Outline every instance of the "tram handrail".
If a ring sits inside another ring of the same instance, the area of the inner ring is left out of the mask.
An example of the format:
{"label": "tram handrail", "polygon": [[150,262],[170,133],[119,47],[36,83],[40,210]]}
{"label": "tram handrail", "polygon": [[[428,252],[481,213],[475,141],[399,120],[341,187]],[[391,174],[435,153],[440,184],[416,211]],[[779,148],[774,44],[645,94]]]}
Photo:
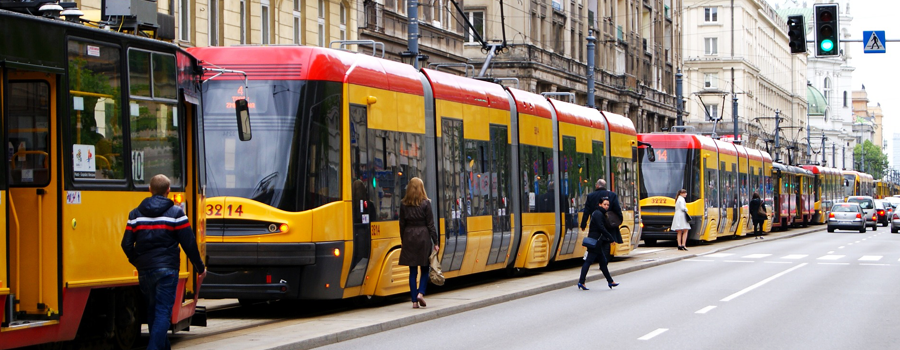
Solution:
{"label": "tram handrail", "polygon": [[329,48],[332,48],[332,44],[338,43],[340,44],[338,48],[340,50],[347,50],[344,46],[351,45],[371,45],[373,49],[372,54],[374,58],[377,54],[377,49],[379,45],[382,49],[380,58],[384,58],[385,52],[385,47],[384,43],[371,40],[337,40],[329,42]]}
{"label": "tram handrail", "polygon": [[[8,203],[14,224],[15,223],[16,230],[15,228],[16,246],[16,270],[15,289],[16,297],[21,295],[21,248],[21,228],[13,200],[13,196],[8,196]],[[14,304],[16,305],[16,311],[18,311],[18,304]]]}
{"label": "tram handrail", "polygon": [[[12,157],[22,156],[32,154],[36,154],[45,156],[43,163],[43,168],[48,168],[48,164],[47,164],[49,156],[49,154],[48,153],[43,151],[32,150],[30,151],[19,151],[13,154]],[[11,170],[15,170],[15,160],[14,160],[10,162]]]}

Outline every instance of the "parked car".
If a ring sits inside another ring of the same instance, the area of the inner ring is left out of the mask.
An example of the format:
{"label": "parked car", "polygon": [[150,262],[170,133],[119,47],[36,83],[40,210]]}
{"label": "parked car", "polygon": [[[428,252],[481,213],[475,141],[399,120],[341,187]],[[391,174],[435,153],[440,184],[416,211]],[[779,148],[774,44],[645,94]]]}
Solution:
{"label": "parked car", "polygon": [[866,222],[866,225],[872,227],[872,231],[876,230],[877,222],[877,214],[874,199],[870,196],[851,196],[847,198],[847,203],[857,203],[863,212],[863,216]]}
{"label": "parked car", "polygon": [[[866,232],[867,221],[864,217],[865,213],[858,203],[837,203],[832,206],[832,210],[828,213],[827,228],[827,232],[833,232],[837,229],[848,230],[857,230],[861,233]],[[900,218],[898,218],[898,227],[900,227]]]}
{"label": "parked car", "polygon": [[900,212],[895,211],[893,215],[892,214],[891,227],[891,233],[896,233],[900,232]]}
{"label": "parked car", "polygon": [[893,211],[892,205],[888,202],[878,199],[880,200],[875,200],[875,207],[877,215],[877,222],[881,223],[885,227],[889,225],[892,217]]}

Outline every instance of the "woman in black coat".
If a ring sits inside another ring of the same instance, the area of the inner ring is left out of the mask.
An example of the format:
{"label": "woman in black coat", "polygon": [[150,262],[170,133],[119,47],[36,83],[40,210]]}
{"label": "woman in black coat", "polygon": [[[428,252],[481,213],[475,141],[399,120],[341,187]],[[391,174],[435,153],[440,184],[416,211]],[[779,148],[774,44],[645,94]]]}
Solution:
{"label": "woman in black coat", "polygon": [[763,226],[764,223],[767,219],[767,212],[765,206],[758,193],[754,192],[752,199],[749,204],[749,209],[753,224],[753,235],[762,240]]}
{"label": "woman in black coat", "polygon": [[614,239],[607,226],[606,214],[609,209],[610,205],[608,198],[602,198],[598,209],[591,214],[588,237],[595,238],[598,240],[596,248],[587,248],[588,253],[583,264],[579,280],[577,287],[582,290],[590,290],[585,285],[585,280],[590,266],[595,260],[599,260],[600,268],[604,275],[608,283],[610,289],[619,285],[612,278],[608,269],[608,262],[610,251],[610,246]]}
{"label": "woman in black coat", "polygon": [[[401,250],[398,265],[409,266],[409,283],[413,308],[426,307],[424,296],[429,278],[429,261],[432,248],[435,252],[439,250],[439,239],[435,227],[431,204],[425,193],[423,182],[418,177],[414,177],[409,182],[405,196],[401,202],[399,220],[401,244]],[[417,285],[417,276],[421,276]],[[421,267],[421,275],[418,272]]]}

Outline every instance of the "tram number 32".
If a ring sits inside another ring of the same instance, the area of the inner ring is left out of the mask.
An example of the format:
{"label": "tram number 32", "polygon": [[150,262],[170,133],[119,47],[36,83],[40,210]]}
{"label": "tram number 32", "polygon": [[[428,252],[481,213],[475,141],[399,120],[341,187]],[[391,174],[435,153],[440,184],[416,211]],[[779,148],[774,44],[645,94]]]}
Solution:
{"label": "tram number 32", "polygon": [[206,206],[207,212],[207,216],[223,216],[223,211],[227,211],[227,216],[234,216],[236,213],[238,217],[243,215],[242,205],[238,205],[237,207],[233,207],[233,205],[224,206],[220,204],[212,205],[211,204]]}

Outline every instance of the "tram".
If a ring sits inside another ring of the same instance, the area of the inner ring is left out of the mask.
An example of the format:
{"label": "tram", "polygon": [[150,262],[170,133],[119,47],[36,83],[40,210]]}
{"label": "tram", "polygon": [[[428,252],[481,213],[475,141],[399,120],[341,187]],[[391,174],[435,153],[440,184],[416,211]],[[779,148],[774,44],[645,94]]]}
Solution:
{"label": "tram", "polygon": [[826,214],[834,203],[843,201],[841,194],[841,185],[843,178],[839,169],[832,168],[813,165],[804,165],[803,168],[811,172],[814,177],[813,185],[814,211],[811,222],[817,224],[824,224],[826,221]]}
{"label": "tram", "polygon": [[772,178],[774,186],[774,215],[772,219],[773,228],[783,230],[792,226],[809,224],[812,220],[814,203],[812,199],[812,190],[813,176],[811,172],[799,167],[777,163],[773,163]]}
{"label": "tram", "polygon": [[851,196],[875,196],[875,185],[873,176],[865,173],[854,171],[841,171],[844,179],[843,184],[843,196],[844,201]]}
{"label": "tram", "polygon": [[749,219],[749,202],[754,192],[758,192],[762,198],[771,198],[771,192],[766,192],[772,160],[767,153],[712,139],[703,135],[675,133],[638,134],[638,141],[652,145],[655,159],[651,159],[648,149],[641,147],[639,151],[641,174],[641,191],[640,195],[641,219],[644,224],[642,236],[646,244],[651,245],[660,239],[675,239],[675,232],[670,231],[677,191],[683,188],[689,193],[686,199],[689,214],[693,220],[687,237],[692,240],[711,241],[724,236],[741,236],[752,231],[752,224]]}
{"label": "tram", "polygon": [[542,268],[552,261],[581,258],[584,252],[578,227],[583,204],[598,178],[605,178],[619,196],[625,214],[622,230],[624,241],[611,249],[617,257],[631,252],[640,240],[640,216],[637,205],[638,169],[635,158],[637,138],[633,124],[622,116],[551,99],[524,91],[360,54],[317,47],[229,47],[188,49],[206,64],[233,67],[247,73],[254,139],[243,144],[236,142],[232,114],[225,108],[243,86],[242,75],[224,75],[204,86],[209,179],[207,207],[209,274],[203,290],[203,298],[237,298],[242,301],[269,299],[331,299],[390,295],[408,291],[408,270],[397,265],[400,248],[398,219],[400,202],[410,177],[422,177],[432,201],[440,238],[442,272],[449,278],[493,270]]}
{"label": "tram", "polygon": [[[0,165],[4,237],[0,241],[0,349],[55,343],[75,339],[130,349],[139,335],[146,311],[140,292],[137,274],[120,247],[129,211],[148,196],[148,182],[153,174],[166,174],[172,181],[171,199],[184,208],[197,234],[197,243],[204,254],[204,196],[205,178],[199,161],[203,155],[200,130],[198,65],[195,59],[175,45],[133,35],[104,30],[59,18],[60,6],[37,8],[45,3],[1,1],[0,10],[0,105],[3,127],[3,144],[8,145],[8,161]],[[195,313],[200,280],[190,264],[182,264],[171,322],[171,331],[187,329]]]}

